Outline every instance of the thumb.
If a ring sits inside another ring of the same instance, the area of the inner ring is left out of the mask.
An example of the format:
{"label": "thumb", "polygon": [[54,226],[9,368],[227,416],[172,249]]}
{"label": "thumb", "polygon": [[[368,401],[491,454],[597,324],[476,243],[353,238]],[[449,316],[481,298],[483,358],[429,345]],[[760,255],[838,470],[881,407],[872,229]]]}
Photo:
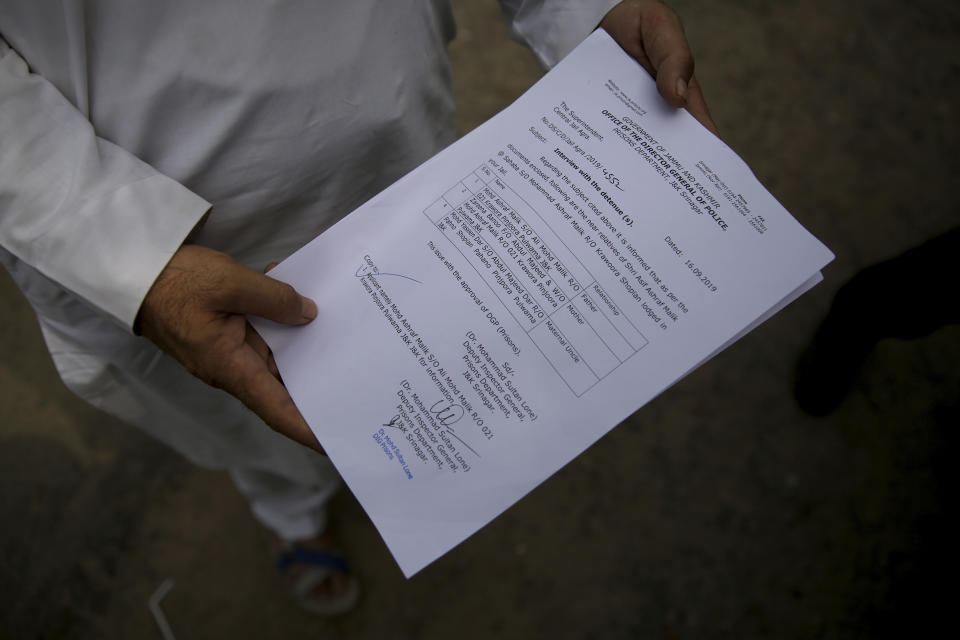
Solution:
{"label": "thumb", "polygon": [[682,107],[687,105],[689,92],[689,86],[692,76],[693,67],[691,58],[679,54],[666,57],[656,69],[656,82],[659,93],[674,107]]}
{"label": "thumb", "polygon": [[653,68],[659,93],[672,105],[676,107],[686,106],[690,84],[694,71],[694,60],[680,20],[674,12],[660,3],[656,3],[643,13],[641,29],[645,52]]}
{"label": "thumb", "polygon": [[225,307],[222,311],[259,316],[279,323],[297,325],[308,323],[316,317],[318,312],[317,306],[311,299],[301,295],[290,285],[261,274],[240,264],[235,264],[235,268],[229,280],[229,285],[223,293],[222,299]]}

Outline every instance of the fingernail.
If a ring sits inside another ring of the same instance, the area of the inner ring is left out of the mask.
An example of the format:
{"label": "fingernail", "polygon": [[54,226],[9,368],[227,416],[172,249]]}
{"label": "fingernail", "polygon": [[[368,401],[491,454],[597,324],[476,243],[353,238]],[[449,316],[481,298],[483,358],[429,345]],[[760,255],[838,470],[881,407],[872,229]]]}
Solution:
{"label": "fingernail", "polygon": [[678,94],[685,104],[687,98],[687,82],[682,78],[678,78],[676,82],[676,89]]}
{"label": "fingernail", "polygon": [[306,297],[301,297],[301,301],[302,307],[301,312],[304,319],[311,320],[315,318],[318,314],[318,310],[317,306],[313,301]]}

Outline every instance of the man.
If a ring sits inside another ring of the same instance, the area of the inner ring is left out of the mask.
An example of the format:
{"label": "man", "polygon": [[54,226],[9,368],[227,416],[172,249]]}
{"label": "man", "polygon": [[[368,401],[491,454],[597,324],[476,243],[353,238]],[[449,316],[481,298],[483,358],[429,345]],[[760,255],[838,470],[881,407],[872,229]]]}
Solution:
{"label": "man", "polygon": [[[266,345],[245,320],[247,313],[294,325],[322,319],[323,301],[311,301],[259,272],[263,265],[284,257],[453,140],[453,106],[445,47],[454,32],[452,12],[444,0],[243,3],[229,0],[147,2],[124,0],[68,3],[50,0],[0,0],[0,257],[36,311],[55,364],[66,385],[93,404],[144,429],[204,467],[227,467],[260,522],[275,536],[280,567],[299,603],[320,614],[342,613],[356,602],[358,588],[326,532],[325,505],[339,479],[325,458],[293,442],[320,448],[283,386]],[[694,77],[691,55],[677,17],[658,1],[501,0],[513,33],[528,43],[545,66],[553,65],[599,24],[654,74],[663,97],[713,127]]]}

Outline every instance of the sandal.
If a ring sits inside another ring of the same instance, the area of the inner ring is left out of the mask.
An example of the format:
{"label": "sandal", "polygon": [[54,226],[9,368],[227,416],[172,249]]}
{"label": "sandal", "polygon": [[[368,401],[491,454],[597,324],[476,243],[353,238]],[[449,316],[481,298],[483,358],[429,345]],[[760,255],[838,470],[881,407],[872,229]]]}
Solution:
{"label": "sandal", "polygon": [[[321,551],[298,546],[294,543],[287,543],[276,558],[276,569],[284,576],[292,566],[300,565],[304,568],[303,572],[290,587],[290,594],[301,608],[319,616],[330,617],[347,613],[355,607],[360,598],[360,586],[357,577],[350,574],[348,565],[342,554],[337,551]],[[343,592],[336,594],[325,600],[317,600],[310,597],[313,591],[337,572],[346,574],[348,579],[347,587]]]}

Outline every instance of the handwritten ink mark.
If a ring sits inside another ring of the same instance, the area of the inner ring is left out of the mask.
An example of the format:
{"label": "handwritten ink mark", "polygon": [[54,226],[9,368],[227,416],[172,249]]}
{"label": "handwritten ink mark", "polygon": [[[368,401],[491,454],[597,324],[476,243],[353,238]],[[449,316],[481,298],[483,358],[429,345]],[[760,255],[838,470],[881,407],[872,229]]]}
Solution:
{"label": "handwritten ink mark", "polygon": [[[433,404],[430,409],[430,413],[434,415],[439,423],[445,427],[447,427],[458,422],[464,416],[464,408],[458,404],[444,405],[442,399]],[[438,410],[438,404],[440,407]]]}
{"label": "handwritten ink mark", "polygon": [[395,273],[381,272],[375,267],[364,264],[359,267],[358,268],[355,273],[355,278],[363,278],[376,275],[379,276],[391,276],[398,277],[410,280],[419,284],[423,284],[423,282],[410,276]]}
{"label": "handwritten ink mark", "polygon": [[406,432],[406,427],[402,424],[399,413],[391,418],[389,422],[382,425],[384,427],[390,427],[398,429],[402,432]]}
{"label": "handwritten ink mark", "polygon": [[444,427],[447,433],[457,440],[467,449],[479,458],[482,457],[474,449],[455,433],[451,425],[456,424],[464,416],[465,412],[462,406],[458,404],[444,404],[444,400],[441,399],[433,404],[429,410],[432,415],[434,415],[438,423]]}
{"label": "handwritten ink mark", "polygon": [[475,455],[479,458],[482,458],[479,454],[463,440],[452,431],[448,427],[447,432]]}

